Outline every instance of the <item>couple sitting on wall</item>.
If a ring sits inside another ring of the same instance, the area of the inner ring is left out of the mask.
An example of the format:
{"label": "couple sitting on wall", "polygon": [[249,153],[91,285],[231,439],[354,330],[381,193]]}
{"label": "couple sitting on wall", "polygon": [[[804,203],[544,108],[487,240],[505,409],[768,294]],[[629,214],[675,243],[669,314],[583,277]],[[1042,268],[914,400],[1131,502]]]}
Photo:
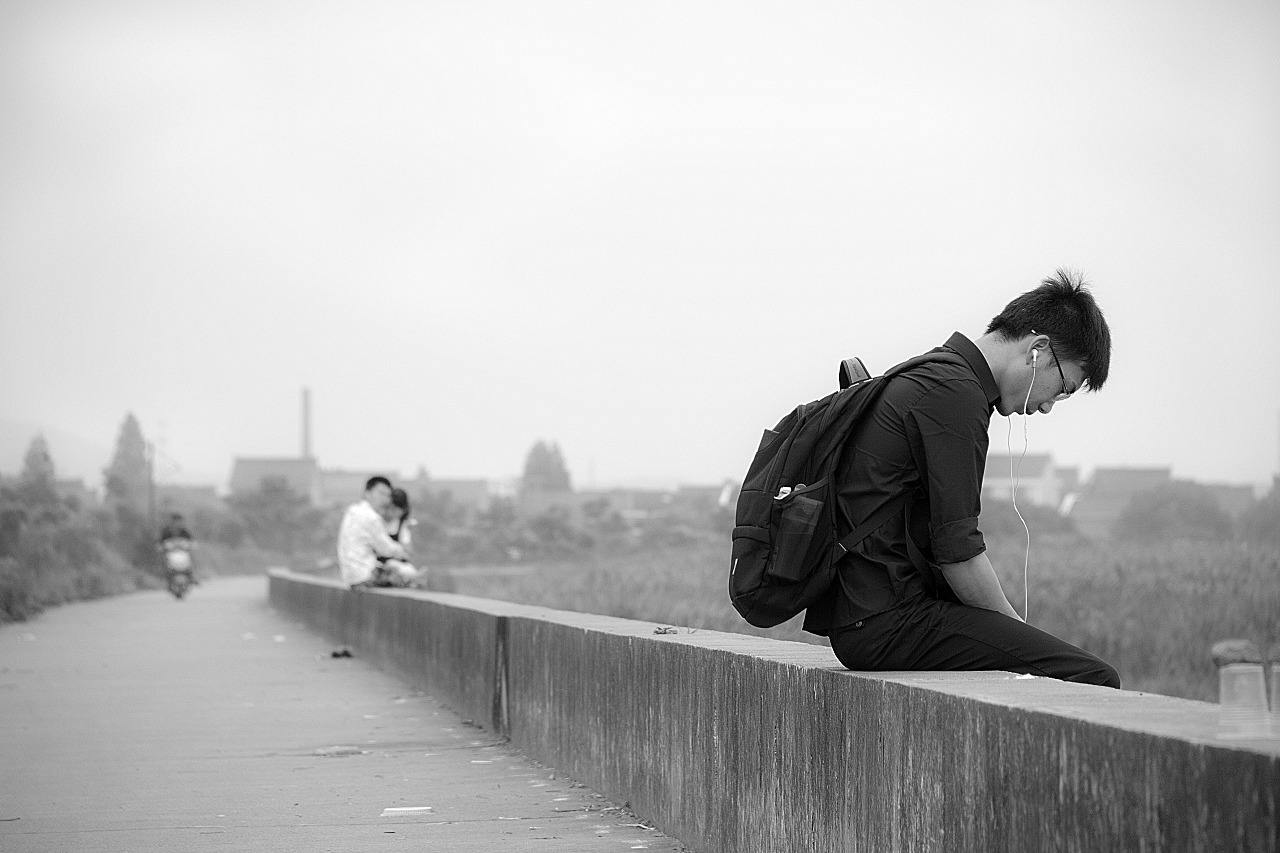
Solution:
{"label": "couple sitting on wall", "polygon": [[408,497],[403,489],[393,489],[387,477],[373,476],[365,483],[364,499],[348,507],[341,522],[338,539],[338,562],[343,582],[357,590],[378,586],[385,587],[424,586],[426,571],[415,568],[408,560],[411,540]]}

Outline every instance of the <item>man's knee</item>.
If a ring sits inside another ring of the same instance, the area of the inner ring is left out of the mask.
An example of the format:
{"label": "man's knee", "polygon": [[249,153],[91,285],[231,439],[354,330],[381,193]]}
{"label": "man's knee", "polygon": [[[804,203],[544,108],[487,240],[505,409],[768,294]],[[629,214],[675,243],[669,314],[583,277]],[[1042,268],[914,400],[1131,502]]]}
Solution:
{"label": "man's knee", "polygon": [[1078,674],[1071,676],[1067,680],[1083,683],[1094,684],[1119,689],[1122,684],[1118,673],[1113,667],[1097,658],[1093,658]]}
{"label": "man's knee", "polygon": [[1099,682],[1102,686],[1111,687],[1117,689],[1121,689],[1121,680],[1117,671],[1112,667],[1106,663],[1102,663],[1103,680]]}

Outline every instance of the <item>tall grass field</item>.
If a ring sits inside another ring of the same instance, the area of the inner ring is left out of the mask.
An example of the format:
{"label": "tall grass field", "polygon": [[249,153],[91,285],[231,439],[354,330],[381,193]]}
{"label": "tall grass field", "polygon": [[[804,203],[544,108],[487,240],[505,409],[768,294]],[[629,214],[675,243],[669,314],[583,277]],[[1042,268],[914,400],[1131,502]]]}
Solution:
{"label": "tall grass field", "polygon": [[[1209,652],[1213,643],[1224,638],[1249,638],[1264,648],[1280,640],[1280,550],[1231,543],[1172,542],[1156,545],[1095,544],[1069,533],[1054,533],[1034,538],[1028,570],[1030,623],[1100,656],[1118,669],[1127,689],[1209,701],[1217,700],[1217,677]],[[594,552],[579,559],[537,563],[522,568],[438,567],[452,575],[456,592],[563,609],[619,616],[669,626],[710,629],[825,644],[825,640],[802,632],[800,617],[774,629],[760,630],[745,624],[727,601],[728,536],[675,547]],[[1009,599],[1020,612],[1023,608],[1024,539],[1020,536],[988,537],[989,552]]]}

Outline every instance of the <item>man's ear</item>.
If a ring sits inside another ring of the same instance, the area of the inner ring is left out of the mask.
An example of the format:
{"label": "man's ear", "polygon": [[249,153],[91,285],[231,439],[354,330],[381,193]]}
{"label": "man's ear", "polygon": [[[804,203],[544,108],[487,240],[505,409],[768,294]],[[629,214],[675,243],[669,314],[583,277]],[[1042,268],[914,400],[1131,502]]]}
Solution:
{"label": "man's ear", "polygon": [[1025,357],[1026,363],[1038,366],[1038,357],[1047,351],[1049,338],[1032,330],[1031,334],[1034,336],[1029,343],[1027,353]]}

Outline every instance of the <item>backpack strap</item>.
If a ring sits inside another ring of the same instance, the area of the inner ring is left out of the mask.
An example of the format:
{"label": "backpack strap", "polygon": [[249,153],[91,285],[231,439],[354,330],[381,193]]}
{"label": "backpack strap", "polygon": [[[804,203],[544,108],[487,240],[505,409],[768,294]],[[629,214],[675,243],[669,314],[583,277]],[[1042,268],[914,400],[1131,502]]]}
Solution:
{"label": "backpack strap", "polygon": [[841,390],[823,399],[826,405],[811,445],[803,448],[803,453],[812,456],[811,470],[822,471],[849,439],[849,427],[876,404],[892,378],[923,364],[934,362],[965,363],[959,354],[941,348],[912,358],[893,367],[880,376],[874,377],[845,386],[844,379],[849,361],[841,366]]}
{"label": "backpack strap", "polygon": [[836,547],[840,549],[842,556],[850,551],[899,511],[903,509],[910,493],[903,493],[894,498],[865,520],[851,533],[837,541]]}
{"label": "backpack strap", "polygon": [[904,528],[906,545],[909,559],[917,570],[934,588],[935,595],[940,599],[960,603],[940,570],[927,560],[916,544],[911,532],[910,515],[910,499],[914,493],[904,493],[894,498],[860,525],[850,534],[837,542],[836,547],[840,549],[838,559],[848,553],[899,510],[904,511]]}

